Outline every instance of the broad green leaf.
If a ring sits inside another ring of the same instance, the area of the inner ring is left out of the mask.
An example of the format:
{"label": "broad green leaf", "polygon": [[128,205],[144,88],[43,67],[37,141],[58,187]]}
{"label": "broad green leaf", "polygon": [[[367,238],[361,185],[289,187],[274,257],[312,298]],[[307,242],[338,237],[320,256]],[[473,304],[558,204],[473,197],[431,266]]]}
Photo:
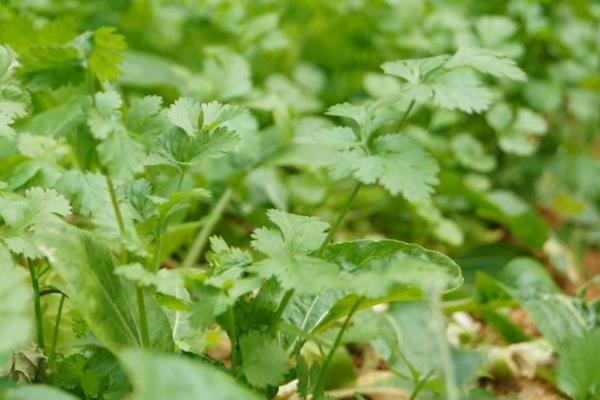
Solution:
{"label": "broad green leaf", "polygon": [[25,344],[29,339],[33,325],[30,306],[31,298],[31,291],[27,281],[27,272],[22,268],[16,266],[13,262],[11,255],[7,248],[0,244],[0,275],[2,278],[0,281],[0,329],[3,333],[0,338],[0,366],[5,365],[9,355],[12,351]]}
{"label": "broad green leaf", "polygon": [[522,293],[559,293],[559,289],[556,284],[543,265],[534,259],[525,257],[519,257],[512,260],[504,266],[500,274],[500,280],[506,284],[517,289]]}
{"label": "broad green leaf", "polygon": [[329,245],[326,249],[324,256],[328,260],[340,266],[352,288],[352,292],[366,297],[373,298],[390,296],[395,292],[407,288],[425,289],[432,282],[437,282],[446,290],[453,290],[461,285],[462,279],[459,266],[446,256],[438,252],[427,250],[418,245],[392,240],[373,241],[369,240],[358,240]]}
{"label": "broad green leaf", "polygon": [[130,400],[162,400],[166,399],[179,400],[194,398],[200,399],[205,398],[217,400],[236,400],[240,399],[257,400],[261,398],[239,385],[232,377],[214,367],[196,360],[164,355],[158,355],[147,352],[129,350],[121,353],[121,360],[132,382],[134,389]]}
{"label": "broad green leaf", "polygon": [[533,297],[526,297],[519,299],[520,303],[530,316],[535,326],[542,334],[545,339],[552,344],[555,349],[559,350],[569,338],[581,337],[588,328],[584,317],[576,306],[572,299],[560,294],[540,294]]}
{"label": "broad green leaf", "polygon": [[0,394],[4,400],[76,400],[77,397],[55,388],[44,385],[25,385],[5,390],[0,389]]}
{"label": "broad green leaf", "polygon": [[567,338],[562,347],[558,349],[559,357],[557,373],[557,380],[559,388],[576,400],[582,400],[598,398],[600,395],[600,374],[597,373],[600,369],[600,330],[596,330],[585,333],[581,338],[576,336]]}
{"label": "broad green leaf", "polygon": [[290,367],[287,353],[283,348],[279,346],[276,340],[272,338],[267,334],[253,331],[240,338],[240,348],[242,356],[242,370],[246,378],[250,384],[257,387],[276,386],[283,383],[284,378]]}
{"label": "broad green leaf", "polygon": [[[106,246],[93,238],[89,233],[64,224],[57,224],[48,227],[38,239],[39,247],[53,267],[66,283],[69,296],[96,337],[111,350],[116,351],[126,347],[141,347],[142,341],[135,290],[131,284],[120,280],[116,274],[112,256]],[[145,300],[151,348],[170,353],[173,349],[173,344],[170,327],[166,316],[152,297],[147,295]]]}
{"label": "broad green leaf", "polygon": [[463,282],[459,266],[449,258],[438,252],[427,250],[418,245],[392,240],[372,241],[368,239],[329,245],[323,255],[329,261],[338,265],[342,270],[337,287],[348,293],[345,297],[337,301],[325,315],[319,318],[319,322],[313,331],[320,331],[348,313],[359,296],[365,298],[358,307],[363,308],[384,302],[422,299],[423,290],[427,289],[433,282],[437,282],[444,290],[453,290],[460,286]]}
{"label": "broad green leaf", "polygon": [[76,130],[85,120],[83,109],[84,100],[80,99],[75,99],[58,106],[36,114],[31,118],[27,122],[24,129],[29,132],[35,135],[55,137],[62,137]]}

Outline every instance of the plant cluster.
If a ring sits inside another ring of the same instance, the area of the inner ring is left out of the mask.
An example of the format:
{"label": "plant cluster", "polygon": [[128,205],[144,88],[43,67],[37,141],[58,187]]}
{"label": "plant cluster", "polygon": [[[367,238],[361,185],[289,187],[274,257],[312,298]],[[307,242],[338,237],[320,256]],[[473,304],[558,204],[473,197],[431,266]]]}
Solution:
{"label": "plant cluster", "polygon": [[600,234],[600,4],[592,1],[566,1],[310,0],[7,0],[0,2],[0,393],[2,399],[307,399],[386,398],[472,400],[502,398],[497,382],[527,382],[510,393],[525,393],[528,384],[578,400],[600,398],[600,303],[596,299],[600,254],[596,248]]}

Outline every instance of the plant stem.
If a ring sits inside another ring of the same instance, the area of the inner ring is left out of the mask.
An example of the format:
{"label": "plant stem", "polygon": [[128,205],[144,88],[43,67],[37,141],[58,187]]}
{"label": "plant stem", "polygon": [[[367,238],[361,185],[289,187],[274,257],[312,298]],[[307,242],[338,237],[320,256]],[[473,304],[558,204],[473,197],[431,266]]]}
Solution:
{"label": "plant stem", "polygon": [[333,358],[335,352],[340,344],[344,334],[347,329],[351,319],[354,314],[357,310],[359,306],[363,299],[361,296],[356,301],[352,307],[343,324],[326,358],[324,363],[319,372],[319,374],[315,385],[313,394],[315,399],[320,399],[324,392],[324,383],[326,371]]}
{"label": "plant stem", "polygon": [[343,208],[340,212],[337,218],[328,233],[317,253],[318,256],[321,256],[324,251],[326,247],[332,239],[337,231],[341,225],[344,219],[351,207],[356,197],[362,186],[360,182],[355,185],[353,190],[349,196]]}
{"label": "plant stem", "polygon": [[[136,287],[136,298],[138,309],[139,319],[141,334],[142,346],[145,348],[149,346],[149,336],[147,318],[145,306],[145,302],[143,289],[140,287]],[[121,239],[123,240],[125,233],[125,227],[124,222],[112,180],[108,174],[104,174],[106,179],[112,206],[116,217]],[[122,245],[121,250],[121,264],[127,264],[127,251]]]}
{"label": "plant stem", "polygon": [[49,356],[49,364],[52,365],[55,359],[57,342],[59,330],[63,307],[66,295],[62,294],[60,299],[58,309],[54,326],[53,331],[52,342],[50,351]]}
{"label": "plant stem", "polygon": [[109,192],[111,203],[114,211],[120,233],[122,239],[125,232],[124,220],[119,206],[117,197],[113,182],[107,173],[105,176]]}
{"label": "plant stem", "polygon": [[294,289],[290,289],[285,292],[285,293],[276,311],[275,312],[275,324],[271,327],[274,331],[276,330],[278,326],[282,316],[294,293]]}
{"label": "plant stem", "polygon": [[154,258],[153,269],[154,272],[158,272],[160,268],[161,258],[162,248],[162,244],[163,228],[159,226],[158,228],[157,226],[157,233],[156,246]]}
{"label": "plant stem", "polygon": [[230,307],[227,313],[227,316],[229,320],[230,328],[229,337],[231,344],[231,354],[230,356],[233,369],[237,369],[239,362],[238,350],[238,346],[237,329],[235,316],[233,307]]}
{"label": "plant stem", "polygon": [[398,123],[398,127],[401,127],[407,119],[415,104],[415,100],[412,100],[402,117]]}
{"label": "plant stem", "polygon": [[194,264],[200,257],[207,243],[209,237],[231,199],[233,193],[233,189],[231,186],[225,190],[208,216],[206,222],[196,237],[189,250],[182,264],[182,267],[192,267]]}
{"label": "plant stem", "polygon": [[147,323],[147,319],[145,303],[143,288],[136,286],[136,295],[139,317],[142,345],[143,348],[148,348],[150,343],[149,334]]}
{"label": "plant stem", "polygon": [[44,337],[42,316],[40,296],[39,286],[39,282],[36,273],[35,268],[28,258],[23,258],[30,272],[34,301],[34,308],[36,328],[36,333],[38,345],[41,350],[44,350],[45,346]]}
{"label": "plant stem", "polygon": [[417,396],[422,389],[429,378],[430,378],[434,371],[432,369],[426,376],[419,380],[413,390],[409,399],[410,400],[416,400]]}

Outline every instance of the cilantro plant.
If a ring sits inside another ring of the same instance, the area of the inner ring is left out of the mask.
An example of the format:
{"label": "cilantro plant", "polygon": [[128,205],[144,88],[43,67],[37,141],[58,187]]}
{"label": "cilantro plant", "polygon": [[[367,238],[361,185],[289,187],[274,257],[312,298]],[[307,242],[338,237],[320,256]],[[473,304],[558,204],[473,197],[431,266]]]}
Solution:
{"label": "cilantro plant", "polygon": [[600,6],[583,1],[554,4],[541,0],[446,2],[436,0],[330,1],[13,1],[0,2],[0,332],[0,397],[8,399],[345,399],[349,398],[464,399],[510,398],[532,392],[583,400],[600,397],[597,369],[600,352],[598,291],[600,199],[598,141],[600,122]]}

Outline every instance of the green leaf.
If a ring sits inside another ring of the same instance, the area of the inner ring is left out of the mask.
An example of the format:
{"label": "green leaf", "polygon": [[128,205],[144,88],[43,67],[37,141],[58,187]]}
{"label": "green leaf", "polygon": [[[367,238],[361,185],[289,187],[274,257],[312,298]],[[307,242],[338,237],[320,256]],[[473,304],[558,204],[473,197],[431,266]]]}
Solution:
{"label": "green leaf", "polygon": [[446,256],[438,252],[427,250],[418,245],[392,240],[373,241],[369,240],[357,240],[357,241],[337,243],[327,246],[324,257],[340,266],[346,273],[344,277],[350,286],[350,292],[369,298],[381,298],[389,296],[408,288],[425,289],[433,282],[437,282],[445,290],[454,290],[462,284],[462,278],[459,266]]}
{"label": "green leaf", "polygon": [[64,216],[70,213],[71,209],[67,200],[52,189],[43,189],[39,187],[34,187],[27,190],[24,198],[13,195],[0,196],[0,216],[4,221],[5,227],[0,226],[0,240],[14,253],[21,254],[29,258],[36,258],[41,255],[39,249],[35,244],[35,240],[37,233],[42,231],[59,216]]}
{"label": "green leaf", "polygon": [[325,238],[329,225],[313,217],[308,217],[290,214],[277,210],[268,210],[268,218],[278,226],[279,230],[268,228],[260,228],[254,231],[252,237],[252,246],[270,258],[256,263],[251,269],[264,278],[276,277],[285,289],[294,289],[300,293],[307,294],[314,294],[324,289],[335,285],[338,269],[335,265],[318,258],[310,256],[309,253],[318,249]]}
{"label": "green leaf", "polygon": [[436,161],[418,145],[409,139],[398,135],[385,135],[375,140],[374,149],[382,163],[382,170],[379,177],[379,182],[393,195],[400,193],[410,202],[417,202],[427,200],[433,191],[433,187],[438,183],[437,175],[439,171],[439,167]]}
{"label": "green leaf", "polygon": [[569,338],[581,337],[587,329],[587,324],[584,317],[572,299],[560,294],[541,294],[534,297],[530,297],[523,296],[519,299],[519,295],[514,292],[514,297],[518,298],[520,303],[530,316],[536,327],[542,334],[545,339],[552,344],[555,349],[560,349]]}
{"label": "green leaf", "polygon": [[25,270],[16,266],[13,262],[11,255],[7,248],[0,244],[0,274],[2,278],[0,281],[0,329],[3,333],[0,339],[0,366],[4,366],[9,356],[12,351],[25,344],[29,339],[32,327],[33,327],[30,305],[31,297],[31,292],[27,280],[27,274]]}
{"label": "green leaf", "polygon": [[433,92],[433,101],[436,106],[451,110],[459,110],[468,113],[479,113],[489,108],[491,104],[492,96],[490,90],[483,86],[480,80],[476,74],[469,70],[460,70],[451,70],[440,75],[430,86]]}
{"label": "green leaf", "polygon": [[[70,300],[74,303],[94,335],[111,350],[117,352],[124,347],[141,347],[142,341],[135,291],[132,284],[120,280],[115,273],[115,266],[108,248],[94,239],[89,233],[64,224],[57,224],[47,228],[37,241],[43,252],[52,266],[66,283]],[[162,310],[151,296],[144,296],[149,328],[150,345],[153,349],[168,352],[174,350],[169,323]]]}
{"label": "green leaf", "polygon": [[445,68],[459,68],[470,67],[482,73],[488,74],[500,78],[506,78],[517,81],[524,82],[527,78],[526,74],[519,68],[513,60],[502,55],[492,50],[484,49],[478,49],[464,46],[459,48],[455,54],[445,63]]}
{"label": "green leaf", "polygon": [[141,98],[137,98],[132,101],[126,116],[125,123],[128,129],[131,131],[141,135],[157,135],[167,129],[164,114],[162,108],[162,97],[155,95],[149,95]]}
{"label": "green leaf", "polygon": [[576,400],[585,400],[600,397],[600,374],[597,373],[600,369],[600,330],[596,330],[585,333],[582,337],[568,337],[562,348],[558,348],[559,358],[557,372],[557,380],[559,388]]}
{"label": "green leaf", "polygon": [[110,207],[108,190],[105,177],[99,174],[81,172],[77,170],[69,170],[62,176],[58,180],[55,185],[56,190],[70,199],[72,205],[75,211],[82,215],[88,216],[93,214],[99,209],[103,207]]}
{"label": "green leaf", "polygon": [[27,110],[29,103],[29,96],[21,87],[19,82],[14,78],[14,74],[19,65],[14,51],[9,47],[0,45],[0,138],[5,137],[10,138],[14,136],[14,130],[11,126],[16,120],[23,117],[27,114]]}
{"label": "green leaf", "polygon": [[25,385],[5,390],[3,394],[0,388],[0,394],[2,394],[2,399],[7,400],[75,400],[78,398],[70,394],[49,386],[43,385]]}
{"label": "green leaf", "polygon": [[213,367],[194,360],[180,357],[153,354],[148,352],[128,350],[121,354],[121,360],[132,382],[134,389],[130,400],[161,400],[165,399],[178,400],[187,400],[191,398],[208,398],[216,400],[231,400],[238,399],[257,400],[261,398],[242,387],[231,377]]}
{"label": "green leaf", "polygon": [[[317,318],[318,323],[311,331],[319,332],[329,327],[332,323],[348,314],[359,296],[365,298],[360,304],[359,310],[378,304],[394,301],[416,300],[423,298],[423,291],[436,281],[445,290],[449,291],[459,287],[463,280],[459,266],[449,258],[438,252],[427,250],[418,245],[392,240],[372,241],[368,239],[329,245],[325,251],[324,256],[327,260],[340,266],[343,272],[339,275],[336,287],[347,295],[339,294],[332,299],[336,302],[329,306],[327,312]],[[318,298],[314,304],[319,305]]]}
{"label": "green leaf", "polygon": [[479,172],[488,172],[492,170],[496,167],[496,160],[493,156],[486,154],[484,149],[480,142],[478,141],[471,135],[464,133],[453,137],[451,141],[451,147],[459,163],[466,167]]}
{"label": "green leaf", "polygon": [[82,99],[76,98],[76,99],[38,113],[27,120],[24,130],[38,136],[62,137],[76,130],[85,120],[85,116],[83,110],[83,104],[85,103]]}
{"label": "green leaf", "polygon": [[144,163],[146,156],[143,145],[130,137],[124,129],[118,129],[111,134],[101,143],[97,147],[98,156],[100,161],[107,169],[110,175],[117,178],[128,179],[144,170]]}
{"label": "green leaf", "polygon": [[197,132],[199,128],[199,120],[201,112],[201,107],[199,103],[192,99],[188,98],[180,98],[170,106],[167,112],[167,118],[172,124],[184,130],[188,136],[193,137]]}
{"label": "green leaf", "polygon": [[453,56],[444,55],[420,59],[405,60],[383,63],[382,68],[385,73],[401,78],[406,81],[397,97],[420,103],[433,100],[434,105],[446,109],[463,111],[467,113],[479,113],[489,108],[491,101],[491,91],[480,81],[479,74],[484,74],[521,81],[526,80],[526,75],[516,65],[513,60],[491,50],[477,49],[465,47],[461,47]]}
{"label": "green leaf", "polygon": [[335,156],[329,161],[331,174],[335,178],[342,178],[351,176],[365,184],[379,183],[393,195],[401,193],[409,202],[427,201],[433,191],[433,186],[438,183],[437,175],[439,171],[438,163],[412,139],[398,134],[389,134],[375,138],[371,146],[367,149],[363,142],[348,128],[336,127],[321,131],[319,136],[315,139],[322,145],[330,147],[336,151]]}
{"label": "green leaf", "polygon": [[506,265],[505,265],[500,273],[500,280],[506,284],[517,289],[522,293],[559,293],[559,289],[545,267],[536,260],[528,257],[519,257],[512,260]]}
{"label": "green leaf", "polygon": [[246,378],[250,384],[257,387],[276,386],[282,383],[289,368],[289,361],[286,351],[278,345],[276,340],[272,338],[267,334],[253,331],[241,337],[239,343],[242,356],[242,370]]}
{"label": "green leaf", "polygon": [[94,32],[93,37],[93,49],[88,59],[89,67],[100,81],[112,81],[119,77],[121,72],[120,68],[123,58],[123,52],[127,47],[124,36],[115,33],[116,28],[112,27],[101,27]]}
{"label": "green leaf", "polygon": [[104,92],[99,92],[94,95],[94,107],[88,112],[87,123],[93,136],[97,139],[101,140],[105,139],[113,132],[121,128],[120,118],[121,120],[121,109],[123,102],[120,94],[114,91],[108,91]]}

